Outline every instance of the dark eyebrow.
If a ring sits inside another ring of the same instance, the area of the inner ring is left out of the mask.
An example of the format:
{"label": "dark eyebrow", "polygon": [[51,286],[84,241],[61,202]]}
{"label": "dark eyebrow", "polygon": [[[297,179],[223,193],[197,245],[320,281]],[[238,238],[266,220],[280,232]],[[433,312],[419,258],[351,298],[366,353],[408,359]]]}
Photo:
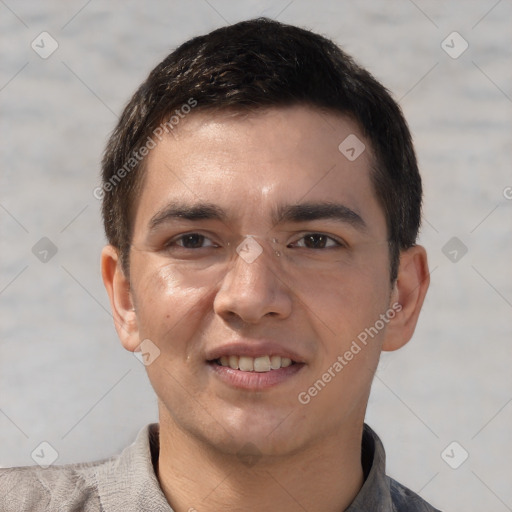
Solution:
{"label": "dark eyebrow", "polygon": [[154,230],[160,225],[168,221],[178,218],[192,221],[209,219],[225,221],[226,215],[222,209],[215,205],[207,203],[202,203],[193,205],[189,205],[184,203],[172,202],[167,205],[154,215],[149,222],[149,229]]}
{"label": "dark eyebrow", "polygon": [[361,216],[347,206],[341,204],[328,202],[316,202],[314,203],[305,203],[293,205],[284,205],[279,207],[275,213],[274,224],[286,222],[304,222],[323,219],[331,219],[345,222],[360,230],[364,230],[368,227]]}
{"label": "dark eyebrow", "polygon": [[[316,202],[291,205],[283,205],[277,208],[273,215],[273,224],[277,225],[286,222],[296,223],[324,219],[332,219],[345,222],[361,230],[365,230],[367,226],[362,217],[347,206],[341,204],[328,202]],[[227,216],[224,210],[212,203],[201,203],[193,205],[176,202],[171,202],[155,214],[149,222],[149,229],[154,230],[160,225],[174,219],[183,219],[192,221],[203,220],[218,220],[226,223]]]}

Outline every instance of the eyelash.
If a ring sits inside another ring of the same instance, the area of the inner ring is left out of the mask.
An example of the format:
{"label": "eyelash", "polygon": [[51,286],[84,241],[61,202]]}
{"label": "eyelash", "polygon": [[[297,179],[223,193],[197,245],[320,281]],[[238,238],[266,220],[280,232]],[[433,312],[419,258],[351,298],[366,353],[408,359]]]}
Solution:
{"label": "eyelash", "polygon": [[[177,243],[177,242],[182,241],[187,237],[197,236],[203,238],[203,240],[211,240],[208,237],[199,233],[193,232],[189,232],[191,233],[186,233],[178,236],[169,241],[166,245],[168,248],[174,246],[172,245],[177,245],[182,248],[185,249],[191,249],[178,244]],[[211,246],[215,246],[217,245],[213,243],[213,241]]]}
{"label": "eyelash", "polygon": [[[337,245],[333,246],[320,248],[324,250],[326,249],[341,248],[346,248],[347,246],[343,241],[338,240],[333,237],[320,232],[308,232],[303,235],[295,242],[293,244],[289,244],[287,247],[293,246],[295,244],[299,241],[304,240],[308,236],[316,235],[326,237],[328,241],[333,242]],[[182,241],[187,237],[195,236],[202,237],[203,241],[206,240],[212,240],[206,236],[196,232],[189,232],[191,233],[186,233],[174,238],[167,243],[165,247],[168,249],[174,246],[177,246],[183,249],[194,250],[194,248],[186,247],[183,245],[178,244],[178,242]],[[213,241],[212,244],[205,247],[219,247]],[[198,249],[206,248],[202,246]],[[306,247],[302,246],[299,248],[308,248]]]}
{"label": "eyelash", "polygon": [[[339,247],[346,247],[346,244],[338,240],[333,237],[320,232],[310,232],[305,234],[298,240],[304,240],[306,237],[315,235],[319,236],[324,237],[329,241],[334,242],[335,246],[321,248],[324,249],[331,249]],[[300,247],[303,248],[307,248],[305,247]],[[297,243],[296,241],[295,244]]]}

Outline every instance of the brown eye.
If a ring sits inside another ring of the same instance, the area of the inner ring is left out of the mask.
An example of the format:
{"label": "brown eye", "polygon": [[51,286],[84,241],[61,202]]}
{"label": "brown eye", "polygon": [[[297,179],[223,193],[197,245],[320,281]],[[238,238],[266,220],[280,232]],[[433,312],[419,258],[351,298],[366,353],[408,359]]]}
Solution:
{"label": "brown eye", "polygon": [[302,237],[295,245],[299,247],[303,247],[311,249],[323,249],[332,247],[343,246],[331,237],[324,234],[318,233],[311,233]]}
{"label": "brown eye", "polygon": [[196,234],[191,234],[187,235],[184,235],[181,239],[181,245],[186,248],[196,248],[201,247],[204,241],[204,236]]}
{"label": "brown eye", "polygon": [[196,233],[191,233],[182,235],[175,241],[176,245],[189,249],[196,249],[204,247],[213,246],[214,244],[208,238],[203,235]]}
{"label": "brown eye", "polygon": [[307,235],[304,239],[306,247],[311,248],[324,248],[326,245],[327,241],[327,237],[324,235],[313,234],[311,235]]}

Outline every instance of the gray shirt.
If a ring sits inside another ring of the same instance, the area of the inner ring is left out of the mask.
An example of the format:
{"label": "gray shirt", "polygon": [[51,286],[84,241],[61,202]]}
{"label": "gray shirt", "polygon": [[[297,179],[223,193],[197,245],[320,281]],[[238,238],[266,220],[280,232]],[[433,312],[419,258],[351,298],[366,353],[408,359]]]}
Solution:
{"label": "gray shirt", "polygon": [[[53,466],[44,469],[38,466],[0,469],[0,511],[5,512],[139,512],[143,511],[160,512],[173,512],[160,487],[155,471],[159,450],[158,424],[150,424],[141,430],[134,443],[117,456],[98,462]],[[362,446],[362,462],[365,478],[362,488],[346,512],[439,512],[414,493],[394,480],[385,475],[385,453],[381,441],[371,428],[365,425]]]}

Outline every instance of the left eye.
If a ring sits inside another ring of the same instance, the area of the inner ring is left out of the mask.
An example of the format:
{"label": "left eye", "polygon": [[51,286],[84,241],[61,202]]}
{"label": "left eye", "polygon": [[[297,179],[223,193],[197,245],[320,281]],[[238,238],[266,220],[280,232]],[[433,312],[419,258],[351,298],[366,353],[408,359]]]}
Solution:
{"label": "left eye", "polygon": [[174,241],[175,244],[184,248],[191,249],[214,246],[214,243],[208,238],[203,235],[196,233],[192,233],[188,234],[182,235]]}
{"label": "left eye", "polygon": [[342,244],[330,237],[324,234],[318,233],[311,233],[304,236],[298,241],[291,245],[298,247],[303,247],[313,249],[321,249],[333,247],[342,246]]}

